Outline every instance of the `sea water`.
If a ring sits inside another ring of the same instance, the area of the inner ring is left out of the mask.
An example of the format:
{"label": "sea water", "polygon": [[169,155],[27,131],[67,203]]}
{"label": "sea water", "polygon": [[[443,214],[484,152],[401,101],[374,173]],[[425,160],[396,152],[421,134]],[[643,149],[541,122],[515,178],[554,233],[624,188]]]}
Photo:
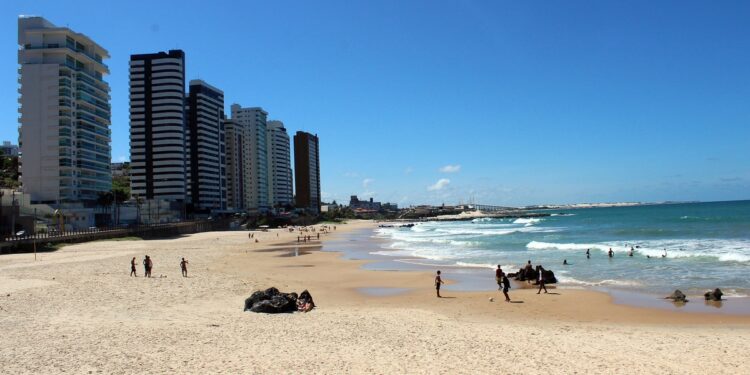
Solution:
{"label": "sea water", "polygon": [[[664,293],[677,289],[694,294],[718,287],[728,296],[748,296],[750,289],[750,201],[649,205],[625,207],[574,209],[547,211],[551,216],[538,218],[504,219],[485,218],[466,221],[422,222],[410,228],[377,228],[376,237],[383,239],[382,248],[373,254],[395,257],[399,260],[437,266],[453,266],[469,268],[494,268],[500,263],[506,272],[515,272],[529,261],[553,270],[561,286],[596,286]],[[614,257],[607,256],[610,248],[614,251]],[[628,257],[631,247],[635,250],[632,257]],[[585,253],[588,248],[591,255],[589,260]]]}

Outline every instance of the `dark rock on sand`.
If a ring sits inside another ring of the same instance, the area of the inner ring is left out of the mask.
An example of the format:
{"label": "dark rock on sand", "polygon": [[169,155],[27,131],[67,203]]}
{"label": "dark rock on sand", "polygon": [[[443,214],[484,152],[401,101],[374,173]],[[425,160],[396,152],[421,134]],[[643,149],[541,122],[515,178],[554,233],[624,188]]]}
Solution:
{"label": "dark rock on sand", "polygon": [[709,291],[704,294],[705,300],[714,301],[721,301],[723,295],[722,291],[718,288],[714,289],[716,290],[710,291]]}
{"label": "dark rock on sand", "polygon": [[675,302],[688,302],[685,295],[679,290],[675,290],[670,296],[664,298],[666,299],[670,299],[674,301]]}
{"label": "dark rock on sand", "polygon": [[[535,269],[528,269],[522,268],[516,273],[511,273],[507,274],[508,277],[514,279],[518,281],[528,281],[526,280],[534,281],[534,284],[538,284],[538,271]],[[553,271],[549,270],[542,271],[545,284],[553,284],[558,282],[555,276]]]}
{"label": "dark rock on sand", "polygon": [[249,311],[263,313],[284,313],[296,311],[297,307],[296,305],[297,297],[297,293],[283,293],[273,287],[267,289],[264,291],[256,291],[249,297],[245,301],[244,311]]}

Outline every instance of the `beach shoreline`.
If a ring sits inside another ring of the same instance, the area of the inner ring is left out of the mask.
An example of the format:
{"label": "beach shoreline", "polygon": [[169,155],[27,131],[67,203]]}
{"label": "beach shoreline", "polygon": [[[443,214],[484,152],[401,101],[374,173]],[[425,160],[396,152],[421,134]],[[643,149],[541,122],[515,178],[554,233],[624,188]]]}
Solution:
{"label": "beach shoreline", "polygon": [[[503,303],[498,292],[463,292],[444,290],[445,298],[436,299],[431,272],[372,271],[362,268],[369,260],[346,259],[343,252],[320,251],[321,246],[346,239],[346,233],[373,226],[372,222],[353,221],[311,242],[296,244],[296,233],[280,230],[245,232],[204,232],[166,240],[114,241],[69,245],[53,253],[44,253],[36,263],[30,254],[0,255],[0,320],[4,325],[4,344],[0,349],[0,368],[9,373],[198,373],[299,373],[301,364],[310,373],[489,373],[608,372],[631,373],[734,373],[750,364],[744,353],[750,348],[750,320],[744,316],[663,311],[617,305],[608,294],[595,291],[550,289],[550,295],[536,295],[533,289],[511,289],[515,303]],[[254,291],[274,286],[285,292],[309,290],[318,305],[312,312],[274,315],[242,312],[243,301]],[[153,278],[143,278],[141,264],[137,263],[138,278],[128,276],[132,256],[138,261],[147,253],[154,261]],[[187,279],[180,276],[179,261],[184,256],[189,262]],[[705,361],[720,356],[722,361]],[[446,281],[453,282],[448,271]]]}

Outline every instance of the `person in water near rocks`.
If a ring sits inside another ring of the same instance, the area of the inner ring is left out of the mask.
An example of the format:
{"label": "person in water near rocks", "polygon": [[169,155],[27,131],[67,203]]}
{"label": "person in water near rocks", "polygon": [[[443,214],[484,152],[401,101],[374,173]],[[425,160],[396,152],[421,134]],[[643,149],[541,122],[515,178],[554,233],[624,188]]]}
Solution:
{"label": "person in water near rocks", "polygon": [[529,259],[524,269],[524,276],[529,284],[530,282],[531,284],[531,275],[533,272],[533,267],[530,260]]}
{"label": "person in water near rocks", "polygon": [[544,278],[543,274],[545,270],[544,269],[540,264],[536,269],[538,274],[538,280],[539,288],[537,294],[541,294],[540,293],[543,288],[546,295],[548,293],[545,285]]}
{"label": "person in water near rocks", "polygon": [[502,289],[502,285],[504,273],[501,268],[501,265],[498,264],[497,267],[495,274],[496,281],[498,285],[498,290],[500,290]]}
{"label": "person in water near rocks", "polygon": [[439,269],[436,274],[435,281],[434,279],[436,289],[436,293],[438,298],[441,298],[440,291],[441,284],[445,284],[444,283],[441,278],[441,272]]}

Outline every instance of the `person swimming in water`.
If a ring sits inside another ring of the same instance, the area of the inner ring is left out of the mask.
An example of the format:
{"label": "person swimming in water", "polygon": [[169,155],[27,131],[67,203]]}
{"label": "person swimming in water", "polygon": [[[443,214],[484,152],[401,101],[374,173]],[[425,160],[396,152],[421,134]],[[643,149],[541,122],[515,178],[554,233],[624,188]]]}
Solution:
{"label": "person swimming in water", "polygon": [[629,257],[633,257],[634,253],[634,248],[632,247],[631,246],[630,251],[628,255]]}
{"label": "person swimming in water", "polygon": [[590,259],[590,249],[587,249],[586,251],[586,255],[587,259]]}
{"label": "person swimming in water", "polygon": [[608,256],[611,258],[613,258],[614,254],[613,250],[612,249],[611,247],[608,252]]}

